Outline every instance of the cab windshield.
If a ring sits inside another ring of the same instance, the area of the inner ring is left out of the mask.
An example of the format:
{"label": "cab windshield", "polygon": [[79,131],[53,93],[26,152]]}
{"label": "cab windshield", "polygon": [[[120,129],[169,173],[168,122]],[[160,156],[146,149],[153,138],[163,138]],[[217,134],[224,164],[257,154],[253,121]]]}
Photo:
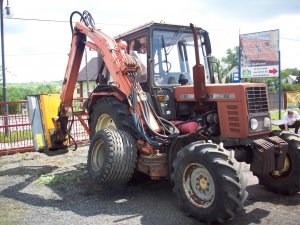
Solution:
{"label": "cab windshield", "polygon": [[[153,48],[154,70],[154,82],[156,86],[173,86],[180,85],[193,84],[193,67],[195,64],[195,53],[193,37],[192,33],[185,32],[184,28],[180,28],[177,32],[165,31],[158,31],[160,30],[153,31]],[[203,64],[203,57],[199,59]]]}

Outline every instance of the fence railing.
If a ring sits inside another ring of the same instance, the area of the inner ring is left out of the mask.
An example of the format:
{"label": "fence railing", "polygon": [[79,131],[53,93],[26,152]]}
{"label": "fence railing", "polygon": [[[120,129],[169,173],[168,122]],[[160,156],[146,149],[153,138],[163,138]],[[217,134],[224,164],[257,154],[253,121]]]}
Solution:
{"label": "fence railing", "polygon": [[[34,145],[31,126],[28,111],[27,100],[22,101],[6,102],[0,102],[0,155],[13,153],[17,152],[34,151]],[[87,133],[76,116],[74,118],[73,125],[71,130],[71,134],[74,139],[77,143],[87,142],[89,141],[89,137]],[[269,104],[270,110],[278,109],[278,93],[269,93]],[[73,107],[74,111],[79,111],[83,110],[83,103],[84,99],[78,99],[73,99]],[[286,98],[282,97],[282,106],[286,106]],[[87,123],[87,116],[83,116],[83,118]],[[71,144],[73,143],[71,139]],[[281,94],[284,96],[284,93]]]}
{"label": "fence railing", "polygon": [[[6,154],[10,154],[18,152],[34,151],[34,144],[32,134],[32,130],[29,117],[27,105],[27,101],[23,101],[5,102],[0,102],[0,155]],[[75,115],[73,122],[71,133],[72,136],[77,143],[87,142],[89,139],[88,135],[79,121]],[[82,105],[83,99],[74,99],[74,109],[78,110],[82,110]],[[87,115],[82,118],[87,122]],[[71,122],[69,120],[69,125]]]}

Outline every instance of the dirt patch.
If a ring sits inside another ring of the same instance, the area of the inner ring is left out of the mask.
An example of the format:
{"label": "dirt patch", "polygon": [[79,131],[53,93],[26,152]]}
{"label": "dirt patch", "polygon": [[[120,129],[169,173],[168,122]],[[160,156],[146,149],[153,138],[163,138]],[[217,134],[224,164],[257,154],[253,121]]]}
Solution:
{"label": "dirt patch", "polygon": [[[146,178],[131,183],[125,187],[110,188],[99,186],[90,179],[86,170],[86,161],[88,146],[81,146],[76,152],[68,151],[39,153],[35,152],[5,156],[0,157],[0,224],[40,225],[67,224],[73,225],[92,224],[143,224],[147,225],[158,224],[171,225],[182,224],[199,224],[199,222],[185,215],[178,207],[176,197],[172,192],[172,188],[167,180],[153,181]],[[268,192],[264,187],[257,184],[257,179],[247,170],[247,165],[244,169],[249,180],[247,189],[249,193],[249,197],[245,205],[245,210],[232,221],[226,224],[299,224],[300,218],[300,193],[294,196],[281,196]]]}

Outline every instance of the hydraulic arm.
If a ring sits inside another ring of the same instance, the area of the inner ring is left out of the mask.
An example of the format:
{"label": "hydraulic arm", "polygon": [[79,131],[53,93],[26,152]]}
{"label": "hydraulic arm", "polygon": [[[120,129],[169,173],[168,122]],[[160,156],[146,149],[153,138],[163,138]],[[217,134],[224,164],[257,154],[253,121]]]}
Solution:
{"label": "hydraulic arm", "polygon": [[[72,107],[73,95],[85,47],[86,46],[102,55],[105,64],[114,82],[115,87],[119,89],[127,99],[132,112],[136,127],[147,141],[153,144],[159,144],[154,141],[152,141],[144,131],[143,126],[147,126],[155,133],[162,138],[168,138],[167,136],[161,135],[155,132],[160,132],[161,127],[160,122],[155,113],[148,104],[146,96],[136,79],[138,72],[141,68],[136,59],[130,55],[126,53],[127,43],[121,40],[118,43],[100,30],[95,28],[93,19],[90,14],[86,11],[82,14],[76,11],[71,14],[70,22],[72,33],[71,51],[70,49],[68,64],[63,81],[61,100],[61,104],[59,108],[58,118],[55,122],[56,128],[52,135],[52,143],[56,146],[63,145],[69,132],[67,128],[68,121],[68,117],[72,115]],[[72,16],[78,13],[81,17],[81,21],[76,23],[73,29],[72,24]],[[87,37],[91,40],[92,41],[87,41]],[[147,114],[145,117],[145,110]]]}

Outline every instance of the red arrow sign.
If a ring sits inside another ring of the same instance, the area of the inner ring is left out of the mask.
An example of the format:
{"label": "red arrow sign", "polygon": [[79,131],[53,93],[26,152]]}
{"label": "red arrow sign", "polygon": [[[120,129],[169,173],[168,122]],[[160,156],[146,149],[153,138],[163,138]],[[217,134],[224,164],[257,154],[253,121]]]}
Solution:
{"label": "red arrow sign", "polygon": [[269,73],[272,73],[273,75],[277,73],[278,71],[277,72],[276,68],[271,69],[273,70],[269,70]]}

